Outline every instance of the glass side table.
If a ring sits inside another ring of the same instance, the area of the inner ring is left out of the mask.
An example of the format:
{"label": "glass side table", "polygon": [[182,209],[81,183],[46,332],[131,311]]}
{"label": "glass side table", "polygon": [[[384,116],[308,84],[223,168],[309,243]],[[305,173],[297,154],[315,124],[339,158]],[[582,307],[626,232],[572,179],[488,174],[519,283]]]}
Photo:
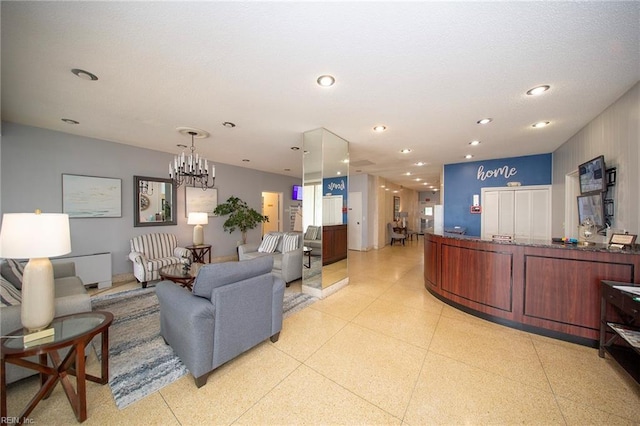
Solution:
{"label": "glass side table", "polygon": [[[49,397],[57,382],[61,383],[78,421],[82,422],[87,419],[86,398],[86,380],[105,385],[109,380],[108,363],[108,329],[114,318],[110,312],[94,311],[58,317],[53,320],[49,327],[54,329],[54,335],[25,344],[23,343],[24,329],[17,330],[1,339],[0,382],[0,414],[3,425],[9,421],[23,423],[31,412],[40,401]],[[6,363],[9,363],[40,372],[41,387],[18,418],[7,416],[6,389]],[[97,334],[101,334],[101,377],[93,376],[85,373],[85,348]],[[75,391],[67,375],[76,376],[77,385]],[[63,359],[58,351],[69,347],[69,351]],[[25,359],[34,355],[38,355],[38,362]],[[48,360],[52,361],[50,366]]]}

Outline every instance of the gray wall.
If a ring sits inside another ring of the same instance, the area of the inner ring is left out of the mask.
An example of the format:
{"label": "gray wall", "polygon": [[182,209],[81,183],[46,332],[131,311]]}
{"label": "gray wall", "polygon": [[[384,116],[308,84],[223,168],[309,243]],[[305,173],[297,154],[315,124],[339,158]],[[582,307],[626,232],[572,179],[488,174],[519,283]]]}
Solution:
{"label": "gray wall", "polygon": [[[132,265],[128,259],[129,240],[132,236],[155,232],[168,232],[177,235],[180,245],[189,245],[192,240],[193,226],[186,224],[184,187],[178,188],[178,225],[166,226],[133,228],[133,175],[167,178],[169,161],[173,158],[173,154],[150,150],[53,131],[10,123],[3,123],[2,150],[0,177],[0,205],[2,213],[31,212],[38,208],[45,212],[62,212],[62,192],[61,177],[62,173],[118,178],[122,179],[122,218],[112,218],[70,219],[72,255],[88,254],[107,251],[112,253],[112,269],[114,275],[132,272]],[[261,191],[282,192],[284,201],[283,224],[285,230],[290,230],[289,206],[298,203],[291,200],[291,188],[293,184],[301,184],[301,179],[217,163],[213,159],[216,166],[216,185],[219,203],[233,195],[241,198],[256,210],[261,211],[262,202]],[[222,229],[223,218],[214,217],[204,229],[205,242],[212,245],[212,257],[233,256],[236,252],[236,243],[242,238],[239,230],[232,234],[224,233]],[[262,235],[259,227],[248,232],[247,241],[258,241]]]}
{"label": "gray wall", "polygon": [[615,213],[612,223],[612,228],[625,229],[636,235],[640,230],[640,173],[639,169],[640,159],[640,83],[636,83],[633,87],[553,153],[553,202],[552,231],[554,236],[561,236],[564,232],[563,228],[565,199],[565,175],[575,171],[581,163],[600,155],[604,155],[606,167],[617,167],[617,181],[613,191]]}

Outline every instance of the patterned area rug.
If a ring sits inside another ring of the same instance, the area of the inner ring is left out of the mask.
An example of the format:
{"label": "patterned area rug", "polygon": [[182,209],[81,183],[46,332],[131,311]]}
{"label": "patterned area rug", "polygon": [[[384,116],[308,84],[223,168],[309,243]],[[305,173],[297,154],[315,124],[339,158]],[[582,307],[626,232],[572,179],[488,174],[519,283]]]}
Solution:
{"label": "patterned area rug", "polygon": [[[145,289],[138,289],[92,298],[92,309],[113,312],[114,319],[109,332],[109,358],[110,376],[109,383],[117,408],[122,409],[184,376],[188,371],[184,365],[160,335],[159,304],[153,287]],[[301,293],[285,294],[283,312],[286,317],[315,302],[317,298]],[[96,346],[97,354],[101,353]]]}

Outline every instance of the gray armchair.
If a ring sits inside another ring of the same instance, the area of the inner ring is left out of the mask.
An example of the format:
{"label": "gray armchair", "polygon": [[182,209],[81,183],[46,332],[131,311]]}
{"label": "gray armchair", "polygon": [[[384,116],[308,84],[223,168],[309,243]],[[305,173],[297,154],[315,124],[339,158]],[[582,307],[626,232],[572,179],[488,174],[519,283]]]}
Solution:
{"label": "gray armchair", "polygon": [[405,245],[406,235],[402,233],[395,232],[394,229],[393,225],[390,223],[387,224],[387,229],[389,233],[390,237],[390,245],[393,245],[394,241],[399,240],[397,241],[401,241],[403,245]]}
{"label": "gray armchair", "polygon": [[191,292],[169,281],[162,281],[155,286],[160,306],[161,335],[183,362],[194,378],[197,388],[206,384],[208,374],[216,368],[267,339],[276,342],[282,329],[283,303],[285,285],[282,279],[272,274],[273,260],[270,256],[251,260],[213,264],[208,264],[200,268]]}

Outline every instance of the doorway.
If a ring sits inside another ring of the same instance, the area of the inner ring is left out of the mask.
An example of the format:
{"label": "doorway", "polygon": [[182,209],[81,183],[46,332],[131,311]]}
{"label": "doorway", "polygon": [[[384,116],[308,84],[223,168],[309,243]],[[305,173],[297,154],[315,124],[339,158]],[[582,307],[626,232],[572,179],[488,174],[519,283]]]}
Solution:
{"label": "doorway", "polygon": [[269,222],[263,222],[262,227],[262,236],[270,232],[282,231],[282,197],[283,197],[282,193],[270,192],[262,192],[262,214],[269,217]]}
{"label": "doorway", "polygon": [[351,250],[362,251],[362,230],[363,226],[362,203],[362,192],[349,192],[348,197],[348,249]]}

